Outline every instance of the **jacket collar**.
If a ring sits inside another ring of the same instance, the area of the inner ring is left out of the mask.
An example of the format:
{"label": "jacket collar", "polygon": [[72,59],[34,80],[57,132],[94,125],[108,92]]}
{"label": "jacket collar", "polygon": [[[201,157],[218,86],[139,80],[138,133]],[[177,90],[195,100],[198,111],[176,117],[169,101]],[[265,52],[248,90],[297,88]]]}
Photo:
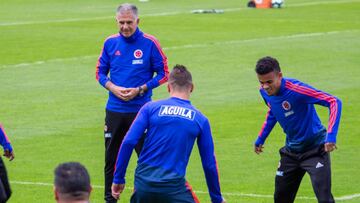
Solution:
{"label": "jacket collar", "polygon": [[129,37],[127,37],[123,36],[120,32],[121,37],[125,40],[123,41],[129,42],[127,43],[133,42],[140,36],[142,35],[142,30],[141,32],[139,28],[137,28],[135,32]]}

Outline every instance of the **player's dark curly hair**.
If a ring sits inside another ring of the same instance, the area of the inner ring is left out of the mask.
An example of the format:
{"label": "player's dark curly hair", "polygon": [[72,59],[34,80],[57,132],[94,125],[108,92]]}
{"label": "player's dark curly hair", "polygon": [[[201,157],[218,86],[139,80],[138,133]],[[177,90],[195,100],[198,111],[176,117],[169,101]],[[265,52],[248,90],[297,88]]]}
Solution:
{"label": "player's dark curly hair", "polygon": [[172,86],[181,88],[182,87],[188,88],[189,87],[192,85],[192,76],[191,74],[184,65],[180,65],[178,64],[176,65],[175,65],[169,76],[169,81],[168,81]]}
{"label": "player's dark curly hair", "polygon": [[280,65],[279,67],[279,63],[275,58],[268,56],[267,56],[258,60],[256,66],[255,70],[257,74],[262,75],[264,75],[271,72],[281,72]]}

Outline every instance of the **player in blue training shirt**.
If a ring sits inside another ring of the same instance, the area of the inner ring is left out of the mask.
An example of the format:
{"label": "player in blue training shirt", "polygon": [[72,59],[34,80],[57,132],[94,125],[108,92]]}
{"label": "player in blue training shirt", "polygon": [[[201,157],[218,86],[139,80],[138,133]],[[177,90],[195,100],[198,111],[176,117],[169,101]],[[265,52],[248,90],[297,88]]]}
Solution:
{"label": "player in blue training shirt", "polygon": [[112,188],[112,193],[114,198],[118,199],[125,186],[125,173],[133,149],[145,130],[147,130],[143,148],[140,154],[135,174],[134,187],[134,192],[131,199],[131,203],[154,203],[199,202],[193,191],[185,179],[186,169],[195,140],[196,140],[199,150],[210,196],[213,203],[218,203],[225,202],[220,191],[219,176],[209,121],[202,113],[192,106],[189,100],[193,87],[192,78],[190,73],[183,65],[176,65],[169,76],[168,89],[171,97],[167,99],[148,103],[140,110],[134,122],[130,128],[122,144],[118,155]]}
{"label": "player in blue training shirt", "polygon": [[[10,184],[9,183],[7,173],[4,162],[3,161],[1,157],[0,158],[0,203],[5,202],[10,198],[11,194]],[[11,161],[15,158],[13,149],[10,142],[9,138],[8,138],[2,125],[0,123],[0,143],[4,150],[4,156],[10,160]]]}
{"label": "player in blue training shirt", "polygon": [[[276,174],[274,199],[276,203],[290,203],[294,202],[297,191],[303,177],[306,172],[310,175],[313,188],[319,203],[331,203],[335,201],[331,192],[331,172],[329,152],[333,151],[336,147],[336,137],[338,130],[341,112],[341,101],[337,98],[329,94],[316,89],[295,79],[283,78],[279,64],[275,58],[269,57],[265,57],[258,60],[256,67],[256,71],[258,79],[261,85],[260,93],[269,108],[264,124],[255,143],[255,152],[258,154],[263,152],[263,146],[266,138],[278,121],[286,135],[286,143],[284,147],[279,150],[281,158]],[[314,104],[324,106],[329,108],[329,121],[327,130],[321,123],[315,109]]]}
{"label": "player in blue training shirt", "polygon": [[[106,39],[96,67],[96,78],[101,85],[109,91],[109,98],[106,107],[106,113],[104,130],[105,146],[105,165],[104,169],[105,177],[105,199],[107,203],[111,203],[118,202],[111,196],[111,188],[116,158],[120,145],[126,133],[141,107],[147,102],[151,100],[152,90],[167,81],[168,73],[167,59],[161,48],[160,44],[153,36],[143,33],[138,27],[139,21],[137,7],[126,3],[119,6],[116,14],[116,18],[120,31],[119,33],[111,36]],[[138,154],[140,153],[142,142],[142,138],[135,149]]]}

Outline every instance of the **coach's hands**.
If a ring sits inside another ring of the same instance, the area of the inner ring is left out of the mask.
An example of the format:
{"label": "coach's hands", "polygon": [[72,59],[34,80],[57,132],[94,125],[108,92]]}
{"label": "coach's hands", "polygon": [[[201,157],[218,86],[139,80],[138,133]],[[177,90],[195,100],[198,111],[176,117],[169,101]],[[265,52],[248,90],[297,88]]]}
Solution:
{"label": "coach's hands", "polygon": [[264,149],[263,145],[259,144],[261,145],[256,146],[255,144],[254,147],[254,152],[257,154],[259,154],[263,152],[263,147]]}
{"label": "coach's hands", "polygon": [[124,93],[123,95],[126,100],[124,101],[128,101],[131,100],[139,94],[139,89],[137,88],[126,88],[124,89]]}
{"label": "coach's hands", "polygon": [[106,89],[107,89],[111,92],[117,97],[125,101],[128,101],[128,99],[126,95],[128,92],[127,88],[126,88],[119,86],[118,86],[114,84],[110,81],[108,81],[105,85]]}
{"label": "coach's hands", "polygon": [[336,149],[337,149],[336,143],[325,143],[324,146],[324,150],[327,152],[331,152]]}
{"label": "coach's hands", "polygon": [[125,184],[114,184],[113,182],[112,187],[112,196],[116,199],[118,200],[120,197],[120,195],[123,191],[125,187]]}
{"label": "coach's hands", "polygon": [[[115,84],[110,81],[108,81],[105,85],[106,89],[107,89],[112,92],[115,96],[125,101],[129,101],[136,97],[138,94],[139,96],[139,88],[127,88],[115,85]],[[146,89],[146,86],[145,87]]]}
{"label": "coach's hands", "polygon": [[2,154],[10,160],[8,161],[11,161],[15,158],[13,149],[10,153],[10,151],[11,150],[7,149],[5,151],[4,149],[4,154]]}

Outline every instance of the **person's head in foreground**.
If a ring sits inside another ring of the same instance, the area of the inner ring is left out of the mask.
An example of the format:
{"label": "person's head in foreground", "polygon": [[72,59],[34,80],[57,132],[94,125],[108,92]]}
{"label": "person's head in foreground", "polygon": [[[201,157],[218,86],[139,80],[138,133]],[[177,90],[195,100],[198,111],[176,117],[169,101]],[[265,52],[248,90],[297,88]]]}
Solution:
{"label": "person's head in foreground", "polygon": [[55,177],[54,180],[54,192],[55,198],[58,203],[85,203],[89,202],[89,199],[92,188],[90,184],[90,177],[87,170],[84,166],[77,162],[66,162],[58,165],[54,172]]}

